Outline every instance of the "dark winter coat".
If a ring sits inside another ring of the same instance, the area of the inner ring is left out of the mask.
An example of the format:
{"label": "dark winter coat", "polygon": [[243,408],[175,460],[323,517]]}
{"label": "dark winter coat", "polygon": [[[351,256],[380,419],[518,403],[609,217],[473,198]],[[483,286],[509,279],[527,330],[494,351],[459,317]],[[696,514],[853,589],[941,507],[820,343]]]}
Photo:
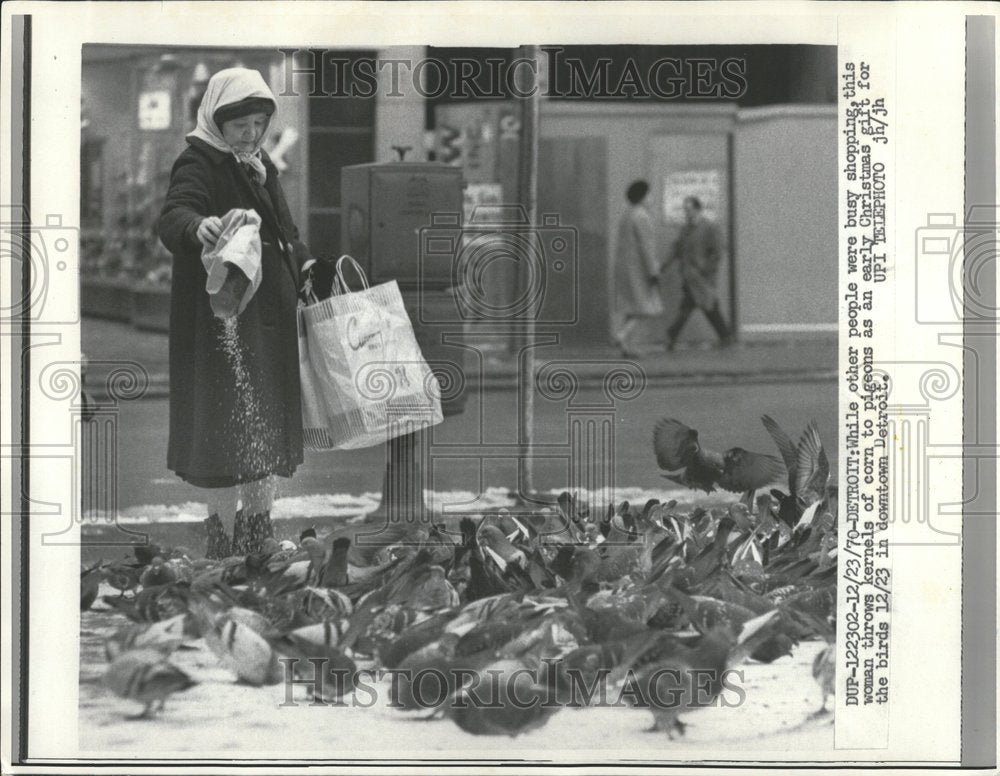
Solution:
{"label": "dark winter coat", "polygon": [[[268,178],[261,188],[235,158],[193,137],[173,166],[170,185],[158,224],[159,238],[174,256],[170,316],[170,402],[168,467],[188,482],[205,487],[220,487],[257,479],[270,473],[290,477],[303,457],[296,312],[300,266],[309,256],[293,223],[273,163],[262,153]],[[207,275],[201,260],[202,246],[196,235],[199,223],[205,216],[222,216],[233,208],[255,209],[261,217],[263,283],[236,321],[235,347],[226,345],[224,323],[213,315],[205,288]]]}
{"label": "dark winter coat", "polygon": [[697,306],[707,311],[713,309],[718,302],[717,289],[717,279],[718,269],[721,258],[721,243],[718,227],[713,223],[703,219],[692,224],[688,223],[683,226],[673,248],[672,259],[680,264],[680,269],[685,287]]}

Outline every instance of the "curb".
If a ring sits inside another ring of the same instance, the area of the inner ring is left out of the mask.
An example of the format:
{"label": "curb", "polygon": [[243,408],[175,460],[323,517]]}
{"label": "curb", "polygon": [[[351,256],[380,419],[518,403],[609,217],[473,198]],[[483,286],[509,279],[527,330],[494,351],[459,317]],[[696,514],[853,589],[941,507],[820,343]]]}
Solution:
{"label": "curb", "polygon": [[[777,384],[791,382],[811,383],[837,381],[839,372],[835,369],[809,370],[765,370],[752,372],[738,371],[725,372],[715,371],[706,372],[646,373],[646,387],[685,387],[699,385],[729,385],[737,382],[751,384]],[[468,380],[467,388],[479,388],[486,391],[511,391],[520,388],[516,375],[487,375],[483,381],[474,376]],[[147,389],[134,399],[164,399],[169,397],[169,383],[166,375],[151,375]],[[605,386],[605,374],[596,375],[579,375],[579,387],[598,388]],[[103,380],[89,380],[87,388],[91,396],[96,400],[106,399],[107,395],[103,388]]]}

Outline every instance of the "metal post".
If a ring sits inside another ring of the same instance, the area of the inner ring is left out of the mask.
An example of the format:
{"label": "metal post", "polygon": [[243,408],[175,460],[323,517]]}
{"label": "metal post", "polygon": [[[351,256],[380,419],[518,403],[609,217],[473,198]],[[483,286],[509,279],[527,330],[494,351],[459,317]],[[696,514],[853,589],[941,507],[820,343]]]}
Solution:
{"label": "metal post", "polygon": [[[523,316],[519,353],[518,408],[519,435],[518,491],[523,497],[533,492],[532,468],[534,407],[534,375],[535,363],[533,345],[536,317],[540,310],[526,304]],[[533,45],[521,47],[520,56],[534,63],[536,68],[528,84],[521,83],[521,93],[530,92],[530,96],[521,98],[521,115],[522,137],[518,181],[520,202],[524,207],[529,223],[533,228],[537,221],[537,177],[540,92],[537,68],[539,64],[539,48]],[[529,263],[533,257],[525,255],[518,265],[518,291],[514,298],[524,299],[533,276]],[[529,229],[529,241],[533,244],[538,237]]]}

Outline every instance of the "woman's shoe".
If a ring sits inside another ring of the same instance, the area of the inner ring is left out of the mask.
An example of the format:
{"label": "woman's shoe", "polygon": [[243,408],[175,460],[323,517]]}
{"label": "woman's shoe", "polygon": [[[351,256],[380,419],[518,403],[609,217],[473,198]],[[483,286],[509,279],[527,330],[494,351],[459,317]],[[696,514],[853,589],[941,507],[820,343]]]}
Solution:
{"label": "woman's shoe", "polygon": [[221,559],[229,557],[232,541],[226,531],[218,514],[213,514],[204,521],[204,525],[206,536],[206,544],[205,557],[209,559]]}

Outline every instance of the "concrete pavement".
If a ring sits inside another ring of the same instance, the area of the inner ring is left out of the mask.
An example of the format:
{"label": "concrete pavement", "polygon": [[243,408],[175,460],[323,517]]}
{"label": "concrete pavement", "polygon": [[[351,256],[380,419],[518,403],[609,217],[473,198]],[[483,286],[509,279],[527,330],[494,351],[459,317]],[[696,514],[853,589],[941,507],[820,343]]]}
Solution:
{"label": "concrete pavement", "polygon": [[[731,382],[808,382],[834,380],[837,373],[837,344],[834,338],[795,341],[778,341],[743,344],[724,350],[712,348],[680,348],[672,353],[651,349],[637,361],[650,385],[717,384]],[[82,321],[82,350],[91,362],[87,377],[87,388],[99,396],[103,391],[107,375],[115,367],[107,362],[127,361],[139,364],[150,375],[146,398],[163,398],[168,390],[168,336],[160,332],[140,331],[129,324],[85,316]],[[540,366],[549,361],[572,362],[572,371],[582,384],[602,382],[612,362],[624,362],[618,351],[608,345],[601,343],[593,346],[567,345],[538,348],[535,365]],[[514,357],[502,352],[484,352],[482,369],[468,375],[469,383],[491,389],[514,389],[517,384],[517,363]]]}

